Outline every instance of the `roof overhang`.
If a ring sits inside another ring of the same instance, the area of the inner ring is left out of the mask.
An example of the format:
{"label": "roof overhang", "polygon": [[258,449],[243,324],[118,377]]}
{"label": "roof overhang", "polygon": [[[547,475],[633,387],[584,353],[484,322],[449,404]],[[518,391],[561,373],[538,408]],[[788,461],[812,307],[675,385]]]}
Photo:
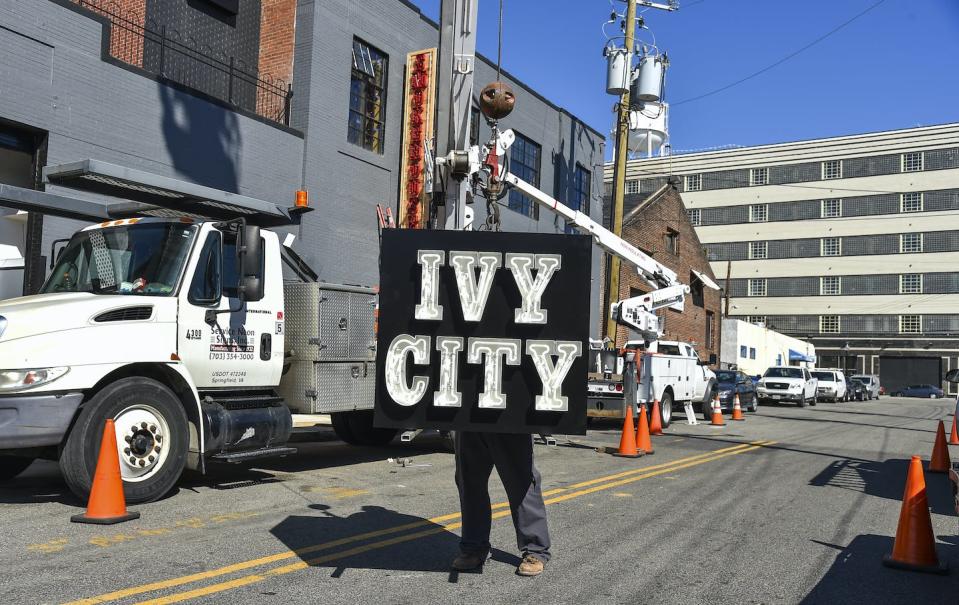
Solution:
{"label": "roof overhang", "polygon": [[55,185],[125,200],[133,203],[97,205],[108,207],[110,215],[104,218],[121,218],[135,216],[159,216],[164,217],[187,216],[220,220],[244,218],[250,223],[265,227],[297,224],[302,214],[311,209],[304,207],[283,207],[271,202],[148,172],[93,159],[87,159],[76,162],[44,167],[43,172],[44,181]]}

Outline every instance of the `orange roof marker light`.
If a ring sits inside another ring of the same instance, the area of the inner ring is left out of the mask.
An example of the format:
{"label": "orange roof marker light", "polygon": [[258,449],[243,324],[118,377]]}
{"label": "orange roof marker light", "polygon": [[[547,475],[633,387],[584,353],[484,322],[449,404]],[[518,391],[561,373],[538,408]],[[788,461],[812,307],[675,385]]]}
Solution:
{"label": "orange roof marker light", "polygon": [[307,191],[303,190],[297,190],[295,196],[295,206],[301,208],[308,207],[308,195]]}

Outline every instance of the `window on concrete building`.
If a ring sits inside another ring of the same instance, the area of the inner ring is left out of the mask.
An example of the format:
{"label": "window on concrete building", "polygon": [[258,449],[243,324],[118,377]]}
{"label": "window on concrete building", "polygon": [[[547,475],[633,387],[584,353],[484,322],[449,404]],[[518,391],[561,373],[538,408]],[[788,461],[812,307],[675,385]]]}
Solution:
{"label": "window on concrete building", "polygon": [[627,180],[625,184],[625,194],[638,194],[640,191],[640,185],[639,180],[634,179],[632,180]]}
{"label": "window on concrete building", "polygon": [[901,212],[905,213],[912,212],[921,212],[923,209],[923,192],[910,192],[901,194]]}
{"label": "window on concrete building", "polygon": [[758,242],[750,242],[749,249],[749,259],[766,259],[768,254],[768,242],[764,241]]}
{"label": "window on concrete building", "polygon": [[680,235],[678,231],[668,227],[665,236],[665,247],[668,252],[674,255],[679,255],[680,248],[679,247],[679,241]]}
{"label": "window on concrete building", "polygon": [[741,344],[740,349],[740,355],[738,355],[742,358],[747,358],[748,354],[748,350],[746,346]]}
{"label": "window on concrete building", "polygon": [[841,277],[837,276],[824,276],[820,278],[820,295],[839,295],[841,292]]}
{"label": "window on concrete building", "polygon": [[388,63],[388,56],[355,37],[353,41],[348,137],[349,142],[380,154],[384,153],[384,144],[386,109],[386,90]]}
{"label": "window on concrete building", "polygon": [[921,333],[921,315],[899,315],[899,333]]}
{"label": "window on concrete building", "polygon": [[819,317],[820,329],[820,333],[839,333],[840,329],[840,319],[838,315],[825,315]]}
{"label": "window on concrete building", "polygon": [[[510,172],[529,183],[538,188],[540,177],[541,147],[533,141],[514,131],[516,138],[510,149]],[[538,207],[530,198],[513,188],[509,193],[508,208],[534,219],[538,218]]]}
{"label": "window on concrete building", "polygon": [[[577,162],[574,170],[572,199],[570,201],[570,206],[574,209],[589,216],[590,210],[591,180],[591,172]],[[580,233],[577,229],[568,223],[565,228],[566,233],[571,234]]]}
{"label": "window on concrete building", "polygon": [[918,294],[922,293],[923,287],[923,283],[922,274],[900,274],[900,293],[905,294]]}
{"label": "window on concrete building", "polygon": [[706,312],[705,333],[705,347],[710,348],[713,346],[713,334],[715,329],[714,322],[714,313],[709,311]]}
{"label": "window on concrete building", "polygon": [[704,307],[704,285],[701,279],[698,278],[694,272],[690,271],[689,279],[690,297],[693,304],[698,307]]}
{"label": "window on concrete building", "polygon": [[613,186],[611,181],[606,181],[604,184],[604,194],[605,196],[609,196],[612,194],[612,190]]}
{"label": "window on concrete building", "polygon": [[842,178],[842,160],[830,160],[822,163],[822,179],[826,180]]}
{"label": "window on concrete building", "polygon": [[757,359],[756,358],[756,349],[750,346],[749,351],[749,358],[753,360]]}
{"label": "window on concrete building", "polygon": [[900,235],[900,253],[918,253],[923,251],[923,233],[906,233]]}
{"label": "window on concrete building", "polygon": [[821,211],[821,218],[834,218],[842,216],[842,199],[828,199],[822,200]]}
{"label": "window on concrete building", "polygon": [[748,296],[766,296],[767,288],[767,282],[765,278],[753,278],[748,280]]}
{"label": "window on concrete building", "polygon": [[919,151],[920,152],[911,152],[902,154],[902,167],[901,165],[902,172],[910,172],[921,171],[924,169],[923,152]]}
{"label": "window on concrete building", "polygon": [[750,176],[749,181],[750,186],[768,185],[768,177],[769,175],[767,166],[760,168],[754,168],[750,169],[749,176]]}
{"label": "window on concrete building", "polygon": [[827,237],[821,239],[821,256],[841,256],[841,238],[837,237]]}
{"label": "window on concrete building", "polygon": [[687,212],[690,222],[694,226],[701,226],[701,209],[688,209]]}
{"label": "window on concrete building", "polygon": [[749,222],[766,222],[768,219],[768,208],[766,204],[754,204],[749,206]]}
{"label": "window on concrete building", "polygon": [[748,323],[755,324],[766,325],[766,316],[752,315],[745,318]]}
{"label": "window on concrete building", "polygon": [[685,191],[690,192],[697,191],[701,191],[702,181],[701,174],[695,174],[693,175],[687,175],[685,178]]}

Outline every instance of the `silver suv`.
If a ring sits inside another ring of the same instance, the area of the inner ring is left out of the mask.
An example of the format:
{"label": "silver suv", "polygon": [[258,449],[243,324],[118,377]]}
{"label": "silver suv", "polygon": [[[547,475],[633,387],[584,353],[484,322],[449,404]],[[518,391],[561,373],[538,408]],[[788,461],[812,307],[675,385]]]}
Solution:
{"label": "silver suv", "polygon": [[866,400],[879,399],[880,389],[880,384],[879,377],[875,375],[853,375],[851,378],[860,382],[864,385],[866,393]]}

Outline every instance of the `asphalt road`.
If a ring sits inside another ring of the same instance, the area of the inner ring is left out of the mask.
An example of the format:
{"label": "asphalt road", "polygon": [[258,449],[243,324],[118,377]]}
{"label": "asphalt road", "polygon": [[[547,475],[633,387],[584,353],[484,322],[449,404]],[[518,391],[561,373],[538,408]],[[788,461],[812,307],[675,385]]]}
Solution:
{"label": "asphalt road", "polygon": [[[952,402],[884,398],[878,402],[822,404],[814,408],[767,407],[721,429],[679,421],[654,441],[655,455],[633,460],[597,453],[593,447],[618,444],[618,428],[608,424],[556,447],[536,446],[537,462],[544,477],[555,557],[540,578],[522,578],[513,573],[518,560],[507,507],[495,506],[492,558],[481,573],[451,573],[448,564],[457,551],[458,509],[451,456],[437,437],[387,448],[352,448],[327,437],[320,442],[300,443],[298,455],[248,468],[222,467],[205,476],[185,476],[175,493],[160,502],[134,507],[143,517],[117,526],[75,525],[68,521],[81,507],[65,488],[55,464],[38,462],[15,481],[0,486],[0,600],[4,603],[386,603],[519,602],[586,603],[959,603],[959,531],[946,476],[926,474],[928,494],[940,558],[951,563],[952,575],[936,576],[884,568],[880,560],[892,547],[909,456],[918,454],[929,460],[938,419],[951,420]],[[497,478],[491,482],[496,503],[505,500]],[[414,459],[406,468],[386,460],[396,456]]]}

